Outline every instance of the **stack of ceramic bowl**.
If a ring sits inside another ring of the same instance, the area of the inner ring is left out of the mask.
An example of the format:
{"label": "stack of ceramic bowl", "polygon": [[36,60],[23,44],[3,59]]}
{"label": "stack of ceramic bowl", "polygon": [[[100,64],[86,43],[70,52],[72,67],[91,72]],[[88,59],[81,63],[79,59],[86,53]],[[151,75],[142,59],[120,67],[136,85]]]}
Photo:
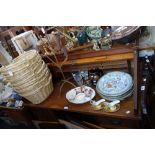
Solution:
{"label": "stack of ceramic bowl", "polygon": [[22,96],[26,98],[26,99],[30,101],[34,104],[38,104],[45,100],[51,93],[53,91],[52,76],[46,65],[39,54],[36,50],[31,50],[29,51],[24,53],[14,59],[12,63],[6,66],[4,66],[0,68],[0,72],[4,78],[5,81],[9,82],[14,89],[15,90]]}
{"label": "stack of ceramic bowl", "polygon": [[123,72],[117,71],[113,71],[115,72],[110,72],[106,74],[100,78],[97,84],[96,89],[99,95],[103,98],[110,101],[119,100],[123,100],[128,97],[132,95],[133,91],[133,80],[130,74]]}

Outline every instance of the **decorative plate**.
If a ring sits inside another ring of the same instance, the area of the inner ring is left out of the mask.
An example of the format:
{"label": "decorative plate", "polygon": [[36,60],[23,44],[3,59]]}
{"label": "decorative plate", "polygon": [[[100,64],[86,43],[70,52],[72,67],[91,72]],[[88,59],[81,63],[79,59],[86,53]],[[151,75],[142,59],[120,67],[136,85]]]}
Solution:
{"label": "decorative plate", "polygon": [[113,101],[118,100],[122,101],[123,100],[126,98],[130,97],[133,93],[133,89],[131,90],[127,93],[126,93],[121,96],[119,96],[111,97],[102,95],[99,91],[98,93],[101,97],[109,101]]}
{"label": "decorative plate", "polygon": [[97,84],[96,90],[97,89],[102,95],[109,96],[117,96],[121,95],[125,93],[131,89],[133,85],[133,80],[131,76],[127,73],[118,71],[113,71],[115,72],[110,72],[100,78]]}
{"label": "decorative plate", "polygon": [[120,39],[127,36],[131,34],[140,28],[140,26],[121,26],[117,28],[112,34],[112,40],[115,40]]}
{"label": "decorative plate", "polygon": [[95,93],[94,89],[91,88],[87,86],[80,86],[82,87],[77,87],[73,89],[72,89],[66,93],[66,97],[67,99],[70,103],[79,104],[83,104],[87,102],[88,102],[94,98],[96,93]]}

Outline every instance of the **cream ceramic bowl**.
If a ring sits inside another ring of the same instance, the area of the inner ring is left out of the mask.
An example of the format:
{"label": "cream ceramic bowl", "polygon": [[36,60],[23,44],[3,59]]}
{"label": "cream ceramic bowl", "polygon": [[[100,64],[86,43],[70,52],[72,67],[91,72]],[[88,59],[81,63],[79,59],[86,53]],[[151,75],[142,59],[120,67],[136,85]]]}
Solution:
{"label": "cream ceramic bowl", "polygon": [[[86,103],[90,101],[94,98],[96,94],[94,90],[95,89],[90,88],[92,87],[85,86],[81,86],[83,87],[77,87],[73,89],[72,89],[66,93],[66,98],[70,103],[77,104],[82,104]],[[87,91],[88,92],[90,91],[91,93],[89,95],[85,92]]]}

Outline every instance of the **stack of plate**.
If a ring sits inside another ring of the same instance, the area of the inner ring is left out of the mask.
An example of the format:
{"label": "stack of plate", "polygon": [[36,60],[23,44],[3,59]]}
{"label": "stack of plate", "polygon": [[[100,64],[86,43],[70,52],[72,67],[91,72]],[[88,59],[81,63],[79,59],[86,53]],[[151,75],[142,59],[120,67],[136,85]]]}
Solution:
{"label": "stack of plate", "polygon": [[96,89],[99,95],[105,99],[110,101],[117,100],[123,100],[128,97],[132,95],[133,91],[133,81],[132,76],[127,73],[118,71],[114,71],[106,74],[100,78],[97,84]]}

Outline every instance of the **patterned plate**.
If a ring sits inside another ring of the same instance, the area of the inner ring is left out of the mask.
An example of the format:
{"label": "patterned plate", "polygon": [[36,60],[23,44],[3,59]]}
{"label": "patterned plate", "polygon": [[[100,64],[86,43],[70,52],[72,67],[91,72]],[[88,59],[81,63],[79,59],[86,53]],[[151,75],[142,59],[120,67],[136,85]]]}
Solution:
{"label": "patterned plate", "polygon": [[113,71],[115,72],[110,72],[100,78],[97,84],[96,88],[102,95],[107,96],[117,96],[121,95],[125,93],[131,89],[133,85],[133,80],[131,76],[127,73],[118,71]]}
{"label": "patterned plate", "polygon": [[122,101],[123,100],[126,98],[130,97],[133,93],[133,89],[132,89],[127,93],[126,93],[121,96],[119,96],[111,97],[102,95],[99,91],[98,93],[101,97],[109,101],[113,101],[118,100]]}

